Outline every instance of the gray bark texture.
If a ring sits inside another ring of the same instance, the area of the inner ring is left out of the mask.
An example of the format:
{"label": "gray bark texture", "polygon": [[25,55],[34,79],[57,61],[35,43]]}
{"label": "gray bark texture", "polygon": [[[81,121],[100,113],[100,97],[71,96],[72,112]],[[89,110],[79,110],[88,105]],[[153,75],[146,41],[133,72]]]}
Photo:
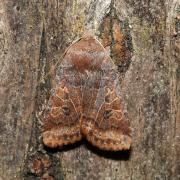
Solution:
{"label": "gray bark texture", "polygon": [[[178,31],[180,27],[180,5],[178,0],[51,0],[0,0],[0,129],[0,180],[34,180],[38,179],[57,180],[63,179],[68,180],[176,180],[180,179],[180,104],[180,66],[179,55],[180,48]],[[50,149],[43,146],[41,135],[41,124],[40,119],[41,113],[49,97],[49,92],[53,84],[54,73],[50,73],[65,50],[72,42],[82,35],[85,30],[91,30],[109,51],[113,61],[118,66],[121,87],[125,108],[133,130],[133,143],[130,151],[116,152],[104,152],[93,147],[85,140],[64,149]]]}

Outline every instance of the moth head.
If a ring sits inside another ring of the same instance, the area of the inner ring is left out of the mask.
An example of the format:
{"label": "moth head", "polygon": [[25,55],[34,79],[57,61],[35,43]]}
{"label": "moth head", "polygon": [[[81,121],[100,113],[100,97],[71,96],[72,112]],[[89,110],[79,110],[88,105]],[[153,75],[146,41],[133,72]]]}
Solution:
{"label": "moth head", "polygon": [[83,33],[82,38],[87,40],[94,39],[95,39],[94,33],[92,31],[88,30],[87,30]]}

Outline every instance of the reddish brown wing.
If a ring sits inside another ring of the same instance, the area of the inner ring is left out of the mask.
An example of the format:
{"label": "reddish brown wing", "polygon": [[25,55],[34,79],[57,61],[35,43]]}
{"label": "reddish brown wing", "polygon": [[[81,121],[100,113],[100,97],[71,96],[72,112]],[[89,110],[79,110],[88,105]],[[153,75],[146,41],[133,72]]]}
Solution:
{"label": "reddish brown wing", "polygon": [[48,109],[44,118],[43,129],[43,141],[46,146],[51,147],[55,147],[73,143],[81,139],[82,136],[80,130],[80,116],[82,112],[82,96],[78,72],[73,68],[69,60],[70,57],[66,54],[62,63],[57,69],[56,76],[56,88],[54,89],[49,102],[49,111]]}
{"label": "reddish brown wing", "polygon": [[[106,150],[111,150],[116,151],[129,149],[131,144],[131,130],[129,121],[125,117],[123,113],[122,101],[120,95],[120,91],[119,84],[118,75],[113,63],[110,58],[103,49],[101,53],[102,55],[104,52],[104,57],[101,64],[101,68],[97,68],[93,71],[88,71],[88,76],[87,83],[84,88],[83,91],[84,96],[83,101],[83,111],[82,126],[82,130],[84,134],[87,138],[89,142],[101,149]],[[94,57],[98,62],[101,56],[96,55],[98,56]],[[96,44],[99,42],[95,42]]]}

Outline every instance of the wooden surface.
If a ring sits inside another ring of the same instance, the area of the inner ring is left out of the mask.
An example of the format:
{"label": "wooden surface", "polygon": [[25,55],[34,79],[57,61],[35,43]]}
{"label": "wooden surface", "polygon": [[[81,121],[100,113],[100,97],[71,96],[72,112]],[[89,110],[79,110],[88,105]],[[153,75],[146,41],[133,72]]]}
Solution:
{"label": "wooden surface", "polygon": [[[153,180],[173,180],[180,179],[180,159],[179,148],[180,117],[179,76],[179,41],[178,28],[180,16],[178,0],[157,0],[153,1],[137,0],[49,0],[0,0],[0,119],[0,179],[7,180],[32,179],[99,180]],[[133,145],[131,151],[119,152],[114,153],[101,151],[93,147],[85,141],[76,144],[65,148],[53,150],[43,147],[41,137],[41,114],[48,99],[50,90],[53,85],[54,73],[49,73],[67,47],[87,29],[92,30],[107,48],[114,62],[118,66],[122,92],[127,114],[133,127]]]}

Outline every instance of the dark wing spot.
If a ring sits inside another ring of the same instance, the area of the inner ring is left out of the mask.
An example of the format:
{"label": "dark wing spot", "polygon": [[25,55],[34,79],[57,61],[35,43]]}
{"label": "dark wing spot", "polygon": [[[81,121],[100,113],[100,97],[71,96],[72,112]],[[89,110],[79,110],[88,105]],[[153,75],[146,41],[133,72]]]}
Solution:
{"label": "dark wing spot", "polygon": [[107,95],[105,97],[105,102],[109,103],[110,101],[110,97],[111,96]]}
{"label": "dark wing spot", "polygon": [[63,106],[62,109],[62,110],[64,114],[64,115],[69,116],[71,111],[70,110],[67,106]]}
{"label": "dark wing spot", "polygon": [[113,111],[111,110],[106,110],[103,115],[104,119],[109,119],[109,118],[113,113]]}

